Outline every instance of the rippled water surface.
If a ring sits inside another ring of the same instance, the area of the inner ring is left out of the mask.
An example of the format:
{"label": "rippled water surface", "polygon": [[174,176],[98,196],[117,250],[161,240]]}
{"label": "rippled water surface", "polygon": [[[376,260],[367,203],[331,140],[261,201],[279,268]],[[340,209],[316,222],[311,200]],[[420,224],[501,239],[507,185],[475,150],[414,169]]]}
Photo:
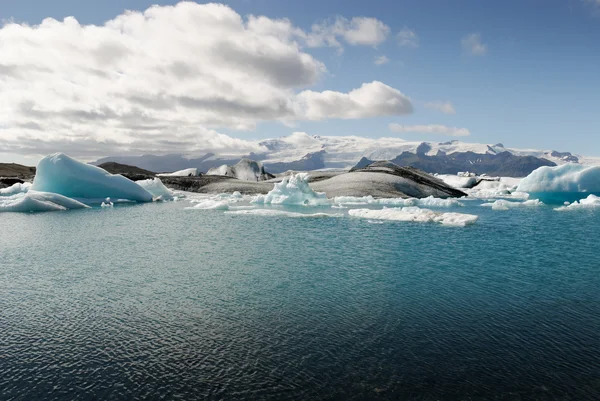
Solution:
{"label": "rippled water surface", "polygon": [[481,215],[476,225],[460,228],[429,224],[390,222],[379,224],[352,218],[291,218],[283,216],[230,215],[216,210],[185,210],[186,201],[44,214],[0,214],[0,400],[75,399],[267,399],[274,400],[349,399],[449,400],[600,400],[600,212],[557,212],[548,207],[495,211],[472,202],[460,211]]}

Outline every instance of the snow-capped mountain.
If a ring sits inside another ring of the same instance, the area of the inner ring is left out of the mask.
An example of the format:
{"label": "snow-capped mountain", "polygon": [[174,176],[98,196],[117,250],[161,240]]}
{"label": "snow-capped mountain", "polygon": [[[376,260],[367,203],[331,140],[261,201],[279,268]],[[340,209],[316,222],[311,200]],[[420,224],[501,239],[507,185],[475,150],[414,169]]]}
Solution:
{"label": "snow-capped mountain", "polygon": [[[389,137],[377,138],[369,138],[357,136],[327,136],[311,135],[298,131],[288,136],[260,141],[256,143],[262,151],[256,153],[233,155],[217,155],[209,153],[200,157],[191,158],[181,154],[159,156],[153,155],[114,157],[106,157],[92,164],[99,164],[110,161],[136,166],[156,172],[167,172],[196,167],[201,173],[225,164],[230,165],[235,164],[245,157],[263,163],[267,172],[278,173],[290,170],[312,170],[328,168],[351,168],[361,160],[393,160],[406,152],[425,157],[447,156],[470,153],[484,155],[501,155],[507,152],[516,157],[533,157],[550,161],[559,165],[569,163],[600,165],[600,158],[593,158],[550,150],[523,149],[507,148],[502,143],[492,144],[469,143],[454,140],[445,142],[406,141],[402,139]],[[515,159],[504,159],[508,163]],[[468,157],[472,161],[474,157]]]}

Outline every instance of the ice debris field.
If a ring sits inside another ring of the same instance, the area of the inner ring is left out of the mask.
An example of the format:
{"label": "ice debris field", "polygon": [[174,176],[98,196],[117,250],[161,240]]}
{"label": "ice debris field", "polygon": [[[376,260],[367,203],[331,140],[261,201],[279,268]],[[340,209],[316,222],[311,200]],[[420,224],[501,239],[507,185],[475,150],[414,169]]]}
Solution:
{"label": "ice debris field", "polygon": [[[39,212],[97,208],[113,208],[121,203],[141,203],[183,200],[181,210],[216,211],[234,216],[309,218],[345,218],[362,219],[368,222],[402,222],[431,223],[449,226],[466,226],[476,223],[480,216],[472,210],[505,211],[550,208],[559,212],[600,209],[600,167],[567,164],[556,167],[541,167],[523,179],[461,175],[435,175],[442,180],[466,193],[468,197],[441,199],[432,197],[420,198],[385,198],[342,196],[327,198],[326,193],[315,192],[309,184],[309,173],[289,174],[273,184],[273,189],[262,195],[247,195],[237,192],[213,195],[176,191],[168,189],[158,177],[134,182],[120,175],[113,175],[98,167],[81,162],[60,152],[40,159],[33,183],[17,183],[9,187],[0,189],[0,212]],[[169,174],[175,176],[198,176],[198,170],[190,169]]]}

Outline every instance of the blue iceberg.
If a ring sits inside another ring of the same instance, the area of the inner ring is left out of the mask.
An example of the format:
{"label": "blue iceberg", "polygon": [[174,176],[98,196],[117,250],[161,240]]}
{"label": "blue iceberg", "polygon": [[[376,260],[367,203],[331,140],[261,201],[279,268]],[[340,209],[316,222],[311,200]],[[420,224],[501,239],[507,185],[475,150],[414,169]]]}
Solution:
{"label": "blue iceberg", "polygon": [[529,193],[531,199],[538,199],[543,202],[549,204],[562,204],[566,202],[574,202],[591,195],[600,195],[600,166],[588,166],[576,164],[565,164],[565,165],[554,167],[540,167],[534,171],[520,182],[517,191]]}

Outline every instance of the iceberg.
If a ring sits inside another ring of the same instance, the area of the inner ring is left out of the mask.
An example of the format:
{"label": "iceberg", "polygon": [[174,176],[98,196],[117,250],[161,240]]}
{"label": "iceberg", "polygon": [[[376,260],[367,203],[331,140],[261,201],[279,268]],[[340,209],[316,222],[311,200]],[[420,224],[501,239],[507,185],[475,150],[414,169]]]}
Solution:
{"label": "iceberg", "polygon": [[173,192],[166,187],[159,178],[150,179],[135,181],[135,183],[143,188],[151,194],[157,200],[169,200],[174,198]]}
{"label": "iceberg", "polygon": [[600,196],[600,166],[587,166],[569,163],[556,167],[541,167],[532,172],[531,174],[522,180],[517,189],[517,191],[529,193],[531,198],[537,198],[545,203],[558,204],[562,204],[565,202],[575,202],[591,194],[591,195]]}
{"label": "iceberg", "polygon": [[151,193],[134,182],[120,175],[113,175],[98,167],[80,162],[62,153],[58,153],[44,157],[39,161],[31,190],[59,194],[71,198],[86,200],[102,199],[109,197],[116,199],[125,199],[140,202],[150,202],[153,198]]}
{"label": "iceberg", "polygon": [[191,207],[187,207],[186,209],[190,209],[211,210],[229,210],[229,204],[225,201],[220,201],[212,199],[206,199],[206,200],[198,202],[195,206]]}
{"label": "iceberg", "polygon": [[588,197],[572,203],[568,205],[556,208],[555,210],[560,211],[572,210],[585,209],[591,209],[600,208],[600,197],[593,195],[589,195]]}
{"label": "iceberg", "polygon": [[23,192],[10,196],[4,197],[0,197],[0,212],[34,212],[61,211],[69,209],[79,209],[88,208],[90,207],[76,200],[54,193],[42,192],[30,190],[27,193]]}
{"label": "iceberg", "polygon": [[218,167],[212,168],[207,171],[206,175],[216,175],[232,177],[246,181],[264,181],[275,177],[275,176],[266,172],[262,163],[261,163],[245,158],[233,166],[223,165]]}
{"label": "iceberg", "polygon": [[479,219],[477,215],[457,213],[438,213],[428,209],[422,209],[418,207],[406,207],[402,208],[364,209],[353,209],[348,212],[350,216],[354,217],[379,220],[385,220],[411,222],[418,222],[429,223],[434,222],[451,226],[465,226],[475,223]]}
{"label": "iceberg", "polygon": [[464,205],[457,200],[449,198],[447,199],[436,198],[432,196],[420,199],[418,198],[388,198],[374,199],[371,195],[362,197],[340,196],[333,198],[333,204],[341,206],[366,205],[378,205],[402,207],[414,206],[435,207],[459,207]]}
{"label": "iceberg", "polygon": [[199,175],[198,170],[197,168],[190,168],[168,173],[161,173],[156,175],[159,176],[167,176],[184,177],[197,176]]}
{"label": "iceberg", "polygon": [[537,199],[529,200],[522,202],[514,202],[500,199],[494,202],[481,204],[481,206],[486,207],[490,207],[494,210],[501,210],[503,211],[515,208],[530,207],[535,207],[542,206],[545,204]]}
{"label": "iceberg", "polygon": [[26,193],[30,188],[32,184],[28,182],[24,182],[26,183],[16,183],[9,187],[0,189],[0,196],[7,196],[16,194],[21,193]]}
{"label": "iceberg", "polygon": [[224,212],[227,214],[236,215],[270,216],[288,217],[297,218],[334,218],[343,217],[343,214],[339,213],[330,214],[328,213],[303,213],[272,209],[254,209],[250,210],[241,210]]}
{"label": "iceberg", "polygon": [[295,205],[315,206],[330,205],[330,202],[324,193],[315,192],[308,184],[309,173],[299,173],[284,177],[280,183],[275,183],[273,189],[265,195],[259,195],[254,198],[253,203],[264,204]]}

